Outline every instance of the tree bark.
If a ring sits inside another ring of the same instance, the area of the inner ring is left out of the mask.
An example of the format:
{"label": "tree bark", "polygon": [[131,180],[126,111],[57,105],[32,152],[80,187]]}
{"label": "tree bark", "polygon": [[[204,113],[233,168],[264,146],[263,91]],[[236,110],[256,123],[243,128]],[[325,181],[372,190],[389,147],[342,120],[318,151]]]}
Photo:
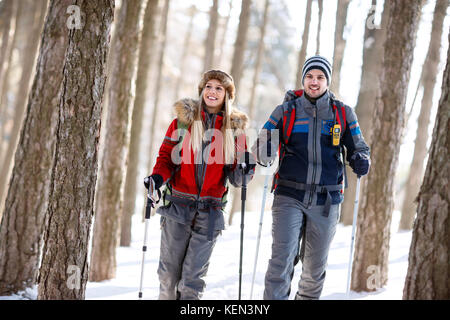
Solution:
{"label": "tree bark", "polygon": [[120,246],[130,246],[131,240],[131,227],[132,217],[135,210],[136,190],[138,175],[139,156],[141,152],[140,148],[140,144],[144,115],[144,109],[148,84],[147,80],[150,70],[151,62],[154,55],[155,31],[155,21],[157,10],[158,0],[149,0],[145,9],[144,22],[139,52],[138,70],[136,82],[136,95],[133,108],[131,132],[126,178],[125,182],[124,201],[121,223],[121,231]]}
{"label": "tree bark", "polygon": [[31,0],[24,1],[20,3],[28,10],[21,10],[18,20],[16,31],[15,31],[19,40],[17,43],[20,56],[21,73],[15,96],[13,108],[14,114],[12,121],[12,127],[9,136],[9,140],[7,144],[7,148],[0,167],[0,177],[2,177],[0,184],[0,203],[3,203],[3,198],[9,176],[13,158],[19,135],[25,108],[27,95],[29,90],[30,80],[33,71],[39,44],[39,37],[41,33],[47,5],[47,0]]}
{"label": "tree bark", "polygon": [[355,291],[374,291],[387,283],[389,247],[391,219],[394,202],[394,179],[398,161],[398,156],[404,122],[406,97],[412,62],[417,30],[422,4],[422,0],[408,1],[396,0],[390,2],[390,15],[388,25],[380,80],[381,90],[374,107],[373,128],[372,134],[378,139],[372,139],[371,148],[372,167],[368,176],[363,179],[366,192],[362,197],[360,214],[358,221],[351,288]]}
{"label": "tree bark", "polygon": [[337,10],[336,16],[335,33],[335,39],[333,59],[333,69],[331,82],[330,86],[330,90],[334,93],[337,98],[340,99],[339,89],[340,87],[340,75],[344,53],[346,45],[346,40],[343,36],[347,18],[348,7],[350,3],[350,0],[339,0]]}
{"label": "tree bark", "polygon": [[120,237],[120,225],[122,209],[124,180],[129,141],[129,128],[131,121],[134,93],[133,81],[135,83],[139,43],[142,23],[142,16],[145,0],[137,0],[135,1],[123,1],[121,7],[118,18],[114,51],[111,69],[112,75],[108,95],[108,109],[104,153],[101,166],[96,197],[96,215],[94,225],[94,232],[91,256],[91,266],[89,278],[92,281],[101,281],[114,278],[116,267],[115,251]]}
{"label": "tree bark", "polygon": [[[63,75],[62,89],[58,98],[58,115],[55,156],[51,176],[51,185],[47,212],[48,222],[39,277],[38,296],[39,300],[68,299],[84,299],[85,289],[88,277],[88,267],[87,258],[90,229],[93,214],[95,187],[97,175],[97,154],[100,132],[102,101],[106,78],[106,59],[109,49],[110,29],[113,18],[114,8],[114,0],[101,0],[97,1],[81,0],[76,4],[82,13],[83,28],[69,31],[69,40],[66,52]],[[49,9],[52,10],[57,1],[52,2]]]}
{"label": "tree bark", "polygon": [[[375,100],[380,88],[380,72],[381,60],[386,36],[387,24],[389,16],[389,1],[384,1],[384,6],[382,15],[381,24],[379,28],[370,24],[373,18],[374,12],[370,10],[366,20],[364,38],[363,63],[361,77],[361,83],[357,103],[355,110],[358,118],[358,122],[362,132],[368,145],[370,145],[371,141],[372,122],[373,106],[375,106]],[[356,190],[356,175],[354,175],[348,166],[347,174],[348,187],[345,191],[344,201],[342,205],[340,221],[345,225],[352,225],[353,217],[354,202]],[[360,185],[360,194],[364,194],[364,186]],[[372,8],[376,7],[376,0],[372,0]]]}
{"label": "tree bark", "polygon": [[[244,55],[247,43],[247,39],[248,29],[250,18],[250,11],[252,0],[242,0],[242,2],[238,28],[237,35],[234,47],[234,52],[232,61],[231,72],[231,76],[233,77],[237,94],[236,93],[236,98],[238,97],[239,91],[240,82],[242,75],[244,60]],[[232,194],[232,200],[229,215],[229,220],[228,222],[231,226],[233,217],[235,211],[238,211],[240,204],[240,188],[237,188],[230,186],[230,190]]]}
{"label": "tree bark", "polygon": [[408,267],[403,294],[403,299],[427,299],[446,300],[450,299],[450,271],[449,264],[450,240],[449,197],[448,174],[450,170],[449,156],[450,152],[449,135],[448,129],[450,118],[450,48],[447,54],[447,60],[443,78],[441,97],[439,103],[427,165],[424,178],[418,197],[417,217],[414,226],[408,261]]}
{"label": "tree bark", "polygon": [[298,89],[302,87],[302,69],[306,58],[306,54],[308,43],[309,31],[311,18],[311,14],[312,0],[307,0],[307,2],[305,18],[304,26],[302,38],[302,44],[299,53],[297,72],[296,84],[296,88]]}
{"label": "tree bark", "polygon": [[416,204],[415,199],[419,191],[421,182],[423,178],[424,166],[423,164],[425,160],[427,151],[428,129],[433,99],[433,95],[440,58],[440,51],[443,23],[446,13],[448,5],[448,0],[437,0],[434,13],[430,43],[426,58],[423,65],[422,73],[420,82],[423,86],[423,90],[422,104],[418,120],[418,126],[416,135],[414,153],[407,180],[405,190],[405,195],[402,208],[402,214],[399,226],[399,230],[412,230],[414,219],[416,211]]}
{"label": "tree bark", "polygon": [[74,1],[53,1],[47,15],[40,45],[40,51],[33,83],[28,99],[26,114],[22,126],[20,138],[15,155],[14,166],[12,172],[0,229],[0,295],[11,294],[33,285],[39,262],[41,243],[41,236],[44,229],[44,221],[50,185],[50,174],[53,161],[57,115],[60,91],[62,90],[63,70],[66,50],[68,43],[69,30],[65,27],[67,18],[66,10]]}
{"label": "tree bark", "polygon": [[215,47],[216,37],[218,26],[218,20],[219,16],[218,11],[218,0],[213,0],[213,4],[210,10],[210,17],[209,26],[206,39],[204,44],[205,52],[204,68],[202,69],[205,71],[212,69],[215,65],[214,61],[215,55]]}

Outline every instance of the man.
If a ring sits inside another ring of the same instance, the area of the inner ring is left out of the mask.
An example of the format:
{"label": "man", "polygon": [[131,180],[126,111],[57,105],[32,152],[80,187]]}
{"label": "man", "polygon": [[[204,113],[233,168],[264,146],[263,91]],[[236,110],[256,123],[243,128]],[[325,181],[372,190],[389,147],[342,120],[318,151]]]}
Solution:
{"label": "man", "polygon": [[279,166],[273,181],[274,199],[272,209],[273,218],[272,233],[273,239],[272,252],[265,278],[264,299],[288,299],[295,265],[300,258],[302,262],[302,273],[295,299],[319,299],[324,284],[329,247],[334,236],[339,217],[339,205],[343,200],[343,191],[345,183],[344,165],[342,153],[345,146],[349,163],[354,172],[360,176],[367,174],[370,165],[369,148],[363,139],[354,110],[336,99],[329,89],[332,71],[331,65],[324,57],[317,55],[307,59],[302,69],[302,82],[304,90],[287,91],[283,104],[277,106],[264,126],[253,149],[259,164],[264,166],[271,165],[276,156],[276,152],[265,154],[264,150],[273,150],[279,145]]}

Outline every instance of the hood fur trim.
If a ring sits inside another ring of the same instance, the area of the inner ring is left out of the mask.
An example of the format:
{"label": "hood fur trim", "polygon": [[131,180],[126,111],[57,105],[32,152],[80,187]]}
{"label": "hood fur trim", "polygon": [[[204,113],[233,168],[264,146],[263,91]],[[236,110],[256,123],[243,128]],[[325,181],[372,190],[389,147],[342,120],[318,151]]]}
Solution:
{"label": "hood fur trim", "polygon": [[[191,98],[186,98],[178,101],[174,104],[174,108],[177,119],[188,126],[192,124],[194,120],[195,112],[200,106],[198,100],[190,99]],[[233,107],[231,113],[230,117],[231,121],[231,128],[235,130],[238,129],[244,129],[248,126],[249,120],[247,114]]]}

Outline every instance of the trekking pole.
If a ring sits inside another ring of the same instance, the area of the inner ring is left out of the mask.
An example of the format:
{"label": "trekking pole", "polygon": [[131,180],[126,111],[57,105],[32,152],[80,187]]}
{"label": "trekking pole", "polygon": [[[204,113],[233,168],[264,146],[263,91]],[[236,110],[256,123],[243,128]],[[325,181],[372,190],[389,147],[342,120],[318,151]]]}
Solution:
{"label": "trekking pole", "polygon": [[243,181],[241,191],[241,221],[240,228],[241,232],[240,237],[240,253],[239,274],[239,287],[238,300],[241,300],[241,293],[242,277],[242,273],[243,251],[243,246],[244,224],[245,205],[246,195],[246,188],[247,190],[245,175],[245,167],[246,167],[245,163],[242,163],[242,167]]}
{"label": "trekking pole", "polygon": [[252,278],[251,288],[250,295],[250,300],[252,299],[253,289],[256,271],[259,249],[262,228],[263,222],[264,209],[265,207],[266,197],[268,186],[269,175],[266,175],[264,183],[264,188],[262,201],[260,218],[259,227],[257,239],[256,252],[254,266]]}
{"label": "trekking pole", "polygon": [[351,244],[349,261],[348,266],[347,287],[347,296],[349,296],[350,290],[351,271],[352,267],[353,257],[353,253],[354,241],[355,237],[356,225],[358,210],[359,198],[360,186],[360,182],[361,176],[357,175],[357,182],[355,200],[354,205],[353,220],[352,229]]}
{"label": "trekking pole", "polygon": [[139,294],[139,299],[142,299],[143,293],[142,295],[143,280],[144,272],[145,256],[147,249],[147,244],[148,226],[151,214],[152,202],[153,202],[151,198],[150,191],[150,186],[148,189],[145,216],[145,222],[144,241],[142,251],[141,273],[140,281]]}

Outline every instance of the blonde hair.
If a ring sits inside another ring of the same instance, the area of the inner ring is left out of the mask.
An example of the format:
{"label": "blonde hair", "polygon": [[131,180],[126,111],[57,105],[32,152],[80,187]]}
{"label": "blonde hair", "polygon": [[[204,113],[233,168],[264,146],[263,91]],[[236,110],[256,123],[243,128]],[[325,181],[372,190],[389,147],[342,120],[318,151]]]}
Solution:
{"label": "blonde hair", "polygon": [[[232,102],[229,98],[229,94],[227,90],[225,93],[223,112],[224,113],[222,126],[221,130],[223,143],[222,142],[223,147],[224,159],[226,164],[233,164],[235,157],[235,144],[233,131],[231,126],[231,122]],[[200,96],[199,108],[195,112],[194,119],[193,123],[191,127],[191,145],[194,153],[202,149],[202,144],[205,132],[204,123],[202,119],[201,112],[204,104],[203,97],[203,91],[202,89]]]}

